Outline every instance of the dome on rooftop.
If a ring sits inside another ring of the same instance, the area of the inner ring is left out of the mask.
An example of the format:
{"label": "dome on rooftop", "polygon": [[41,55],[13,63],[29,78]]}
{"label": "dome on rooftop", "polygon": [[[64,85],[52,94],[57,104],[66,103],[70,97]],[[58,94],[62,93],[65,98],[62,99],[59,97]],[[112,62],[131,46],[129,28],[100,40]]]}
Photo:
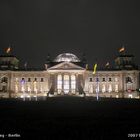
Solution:
{"label": "dome on rooftop", "polygon": [[80,62],[80,59],[75,55],[71,53],[65,53],[58,55],[54,60],[54,62]]}

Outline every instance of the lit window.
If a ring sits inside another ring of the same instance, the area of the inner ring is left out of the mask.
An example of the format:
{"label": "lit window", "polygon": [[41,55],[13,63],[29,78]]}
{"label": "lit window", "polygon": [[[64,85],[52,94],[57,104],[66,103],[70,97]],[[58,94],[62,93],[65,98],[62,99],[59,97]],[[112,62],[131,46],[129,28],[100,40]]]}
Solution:
{"label": "lit window", "polygon": [[133,98],[132,94],[129,94],[128,96],[129,98]]}
{"label": "lit window", "polygon": [[41,84],[40,91],[41,92],[43,92],[43,88]]}
{"label": "lit window", "polygon": [[69,91],[69,75],[64,75],[64,93],[68,93]]}
{"label": "lit window", "polygon": [[119,87],[118,89],[118,84],[116,84],[115,87],[115,92],[119,92],[118,91]]}
{"label": "lit window", "polygon": [[36,79],[33,83],[33,90],[36,94],[37,92],[37,84]]}
{"label": "lit window", "polygon": [[15,91],[17,94],[18,90],[18,86],[19,85],[15,84]]}
{"label": "lit window", "polygon": [[109,84],[108,92],[112,92],[112,86],[113,85]]}
{"label": "lit window", "polygon": [[97,84],[96,87],[96,93],[98,93],[100,91],[99,84]]}
{"label": "lit window", "polygon": [[116,95],[116,98],[119,98],[119,95]]}
{"label": "lit window", "polygon": [[71,75],[71,92],[74,93],[75,93],[76,85],[76,79],[75,75]]}
{"label": "lit window", "polygon": [[25,83],[25,79],[23,78],[22,77],[21,84],[24,84]]}
{"label": "lit window", "polygon": [[31,89],[29,85],[28,88],[28,92],[31,92]]}
{"label": "lit window", "polygon": [[102,87],[102,92],[104,93],[106,90],[105,84],[103,84]]}
{"label": "lit window", "polygon": [[89,93],[93,93],[93,85],[91,83],[89,86]]}
{"label": "lit window", "polygon": [[24,92],[25,90],[24,85],[21,86],[21,91]]}
{"label": "lit window", "polygon": [[25,92],[25,79],[23,77],[21,80],[21,91],[24,92]]}
{"label": "lit window", "polygon": [[118,78],[116,76],[115,78],[115,82],[118,82]]}
{"label": "lit window", "polygon": [[57,85],[58,93],[61,93],[62,89],[62,75],[58,75],[57,80]]}
{"label": "lit window", "polygon": [[18,78],[15,78],[15,81],[18,82]]}

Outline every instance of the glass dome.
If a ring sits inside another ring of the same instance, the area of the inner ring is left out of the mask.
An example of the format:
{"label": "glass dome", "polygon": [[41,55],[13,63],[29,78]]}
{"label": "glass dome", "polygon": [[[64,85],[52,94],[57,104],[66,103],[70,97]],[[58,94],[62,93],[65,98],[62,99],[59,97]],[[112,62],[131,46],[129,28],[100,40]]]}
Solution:
{"label": "glass dome", "polygon": [[64,53],[59,55],[55,58],[54,62],[80,62],[80,60],[76,55],[69,53]]}

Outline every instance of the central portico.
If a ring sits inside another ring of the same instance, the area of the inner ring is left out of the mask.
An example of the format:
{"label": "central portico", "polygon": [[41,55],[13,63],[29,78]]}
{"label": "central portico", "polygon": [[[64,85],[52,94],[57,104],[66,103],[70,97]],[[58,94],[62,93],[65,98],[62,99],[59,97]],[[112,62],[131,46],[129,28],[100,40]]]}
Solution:
{"label": "central portico", "polygon": [[84,84],[83,75],[84,77],[85,68],[79,65],[81,63],[78,57],[72,54],[66,53],[65,53],[56,57],[56,58],[52,63],[46,64],[47,70],[47,71],[50,75],[49,85],[50,89],[50,95],[51,93],[53,94],[54,92],[54,95],[78,95],[83,92]]}

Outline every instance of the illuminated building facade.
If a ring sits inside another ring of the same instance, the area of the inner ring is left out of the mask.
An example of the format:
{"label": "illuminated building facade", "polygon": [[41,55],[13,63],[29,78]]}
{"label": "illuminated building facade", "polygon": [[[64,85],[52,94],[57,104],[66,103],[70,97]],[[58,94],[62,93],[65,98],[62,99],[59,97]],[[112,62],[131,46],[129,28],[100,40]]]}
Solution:
{"label": "illuminated building facade", "polygon": [[26,68],[22,69],[19,68],[19,60],[14,56],[10,55],[0,56],[0,97],[8,97],[8,98],[12,97],[17,98],[19,97],[24,98],[41,97],[64,96],[92,96],[96,97],[97,93],[99,94],[99,97],[132,98],[138,98],[140,94],[136,91],[139,89],[139,72],[138,68],[134,63],[134,56],[130,55],[121,55],[116,58],[115,63],[115,67],[111,69],[108,65],[105,69],[97,69],[96,74],[93,74],[93,69],[89,69],[85,57],[81,61],[76,55],[69,53],[65,53],[58,55],[52,62],[48,55],[44,70],[35,70]]}

